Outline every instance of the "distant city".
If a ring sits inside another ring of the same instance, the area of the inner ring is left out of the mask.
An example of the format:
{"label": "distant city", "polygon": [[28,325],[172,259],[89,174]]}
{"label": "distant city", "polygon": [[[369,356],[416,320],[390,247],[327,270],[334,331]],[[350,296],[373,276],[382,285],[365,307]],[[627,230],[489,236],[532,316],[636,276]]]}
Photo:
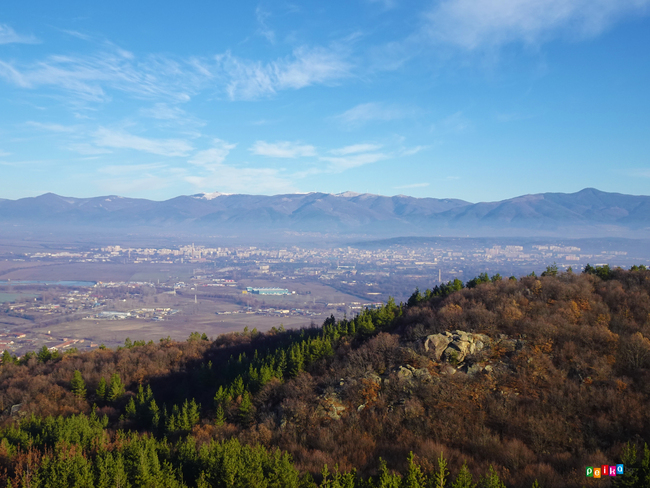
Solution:
{"label": "distant city", "polygon": [[[266,249],[253,246],[223,247],[212,247],[191,244],[175,248],[140,248],[111,245],[86,251],[71,251],[27,253],[13,260],[66,260],[70,262],[110,262],[124,264],[197,264],[195,279],[217,276],[236,276],[240,279],[250,276],[271,276],[283,280],[309,276],[331,283],[338,282],[351,286],[357,285],[374,286],[376,281],[386,277],[398,277],[433,283],[445,282],[456,277],[468,277],[473,272],[513,270],[520,268],[529,272],[552,263],[563,269],[581,270],[588,263],[594,265],[609,264],[625,266],[648,258],[628,256],[628,251],[607,249],[584,251],[578,246],[549,244],[473,246],[463,243],[450,248],[430,246],[415,247],[398,245],[385,249],[371,249],[349,246],[324,249],[304,248],[296,246],[278,249]],[[225,286],[222,282],[205,286]]]}
{"label": "distant city", "polygon": [[279,326],[298,327],[319,324],[328,316],[351,317],[365,309],[379,307],[391,297],[405,303],[416,288],[423,290],[458,278],[465,282],[482,273],[506,277],[540,273],[548,266],[556,265],[559,270],[581,272],[586,264],[628,267],[650,261],[642,243],[590,239],[572,242],[441,238],[404,238],[325,248],[305,247],[209,246],[190,243],[174,247],[133,247],[114,244],[92,247],[66,245],[65,249],[30,252],[2,251],[0,264],[0,348],[19,354],[45,346],[54,351],[95,348],[104,343],[111,346],[119,345],[118,334],[159,339],[171,334],[180,339],[196,328],[217,334],[230,330],[240,330],[249,325],[264,330]]}

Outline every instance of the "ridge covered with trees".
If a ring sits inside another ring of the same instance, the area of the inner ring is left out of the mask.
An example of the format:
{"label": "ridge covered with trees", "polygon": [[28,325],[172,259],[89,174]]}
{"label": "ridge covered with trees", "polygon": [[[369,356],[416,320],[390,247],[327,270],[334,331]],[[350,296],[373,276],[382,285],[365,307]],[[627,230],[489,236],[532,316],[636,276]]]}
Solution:
{"label": "ridge covered with trees", "polygon": [[[222,335],[214,340],[195,332],[184,343],[162,338],[159,343],[127,340],[121,349],[57,354],[44,349],[17,359],[5,351],[0,368],[0,485],[16,487],[197,487],[220,486],[309,487],[517,487],[650,486],[650,409],[650,272],[640,265],[626,270],[587,266],[585,273],[561,273],[552,265],[540,276],[504,279],[484,274],[464,284],[459,279],[423,292],[416,290],[405,305],[390,301],[378,310],[366,310],[353,319],[328,318],[322,326],[295,330],[274,329],[263,334],[254,330]],[[585,478],[585,466],[625,463],[626,476],[597,480]],[[429,345],[446,338],[449,354]]]}

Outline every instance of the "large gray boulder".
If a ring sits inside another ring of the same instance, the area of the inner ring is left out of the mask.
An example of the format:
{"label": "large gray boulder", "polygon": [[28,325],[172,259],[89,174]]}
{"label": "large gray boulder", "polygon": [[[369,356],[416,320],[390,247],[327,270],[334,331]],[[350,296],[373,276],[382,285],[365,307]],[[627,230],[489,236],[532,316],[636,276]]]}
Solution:
{"label": "large gray boulder", "polygon": [[470,350],[471,345],[469,341],[457,340],[453,340],[444,351],[443,356],[447,361],[454,360],[457,364],[462,363],[468,354]]}
{"label": "large gray boulder", "polygon": [[425,340],[424,345],[425,351],[432,353],[436,361],[442,360],[447,361],[452,360],[458,364],[463,362],[467,357],[476,353],[484,349],[492,340],[487,336],[483,334],[473,333],[460,330],[430,335]]}
{"label": "large gray boulder", "polygon": [[441,358],[443,353],[452,340],[452,335],[448,333],[446,334],[436,334],[427,336],[424,345],[425,351],[432,352],[435,359],[438,362]]}

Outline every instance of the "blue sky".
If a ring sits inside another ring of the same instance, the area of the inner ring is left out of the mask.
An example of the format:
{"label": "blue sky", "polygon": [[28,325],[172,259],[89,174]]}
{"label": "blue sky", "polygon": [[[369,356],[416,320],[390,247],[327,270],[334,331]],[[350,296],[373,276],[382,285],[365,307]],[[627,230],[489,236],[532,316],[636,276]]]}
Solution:
{"label": "blue sky", "polygon": [[486,201],[545,191],[574,192],[586,187],[632,194],[650,194],[650,0],[353,0],[322,2],[167,2],[163,1],[51,2],[27,0],[0,4],[0,198],[18,198],[50,192],[79,197],[113,194],[159,200],[202,192],[269,194],[318,191],[335,193],[347,191]]}

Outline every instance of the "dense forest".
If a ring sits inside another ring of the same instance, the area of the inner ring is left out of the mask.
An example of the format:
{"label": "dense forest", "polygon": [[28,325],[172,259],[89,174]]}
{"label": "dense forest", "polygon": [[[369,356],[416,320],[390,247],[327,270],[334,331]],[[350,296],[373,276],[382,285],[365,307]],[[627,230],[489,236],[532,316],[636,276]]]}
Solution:
{"label": "dense forest", "polygon": [[[295,330],[273,329],[265,334],[252,330],[218,336],[214,341],[197,332],[181,343],[163,338],[157,343],[127,339],[121,348],[59,354],[44,349],[17,359],[5,351],[0,368],[0,485],[11,487],[410,487],[460,488],[620,486],[650,487],[650,318],[650,272],[641,266],[626,270],[587,266],[585,273],[560,272],[552,265],[542,275],[508,279],[484,274],[464,284],[458,280],[421,292],[417,289],[405,305],[389,302],[378,310],[367,310],[350,320],[330,317],[321,326]],[[625,476],[596,479],[585,477],[586,466],[625,464]]]}

